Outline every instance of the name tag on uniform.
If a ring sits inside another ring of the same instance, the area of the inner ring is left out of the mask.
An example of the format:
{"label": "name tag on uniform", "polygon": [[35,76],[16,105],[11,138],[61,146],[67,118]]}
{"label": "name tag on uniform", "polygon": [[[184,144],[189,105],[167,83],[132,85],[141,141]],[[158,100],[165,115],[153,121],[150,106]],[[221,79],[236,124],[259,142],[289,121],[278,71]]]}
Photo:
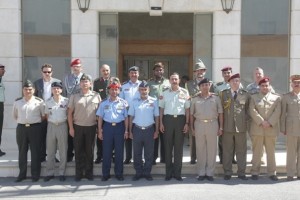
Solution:
{"label": "name tag on uniform", "polygon": [[103,107],[105,108],[103,109],[107,109],[106,110],[110,108],[109,105],[107,105]]}

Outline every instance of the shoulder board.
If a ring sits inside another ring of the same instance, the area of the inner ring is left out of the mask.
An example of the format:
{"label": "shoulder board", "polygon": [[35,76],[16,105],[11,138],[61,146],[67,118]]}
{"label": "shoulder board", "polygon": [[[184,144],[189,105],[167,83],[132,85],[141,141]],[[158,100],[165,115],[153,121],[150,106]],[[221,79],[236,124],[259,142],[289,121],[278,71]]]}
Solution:
{"label": "shoulder board", "polygon": [[121,84],[122,85],[123,85],[129,82],[129,80],[126,81]]}
{"label": "shoulder board", "polygon": [[185,89],[181,87],[180,86],[180,90],[184,92],[184,93],[188,93],[189,92]]}
{"label": "shoulder board", "polygon": [[216,83],[216,86],[219,86],[223,84],[223,82],[220,82]]}
{"label": "shoulder board", "polygon": [[14,100],[17,101],[18,101],[22,99],[24,97],[20,97],[16,99]]}
{"label": "shoulder board", "polygon": [[238,89],[244,92],[248,92],[248,91],[242,88],[240,89]]}
{"label": "shoulder board", "polygon": [[169,89],[171,87],[164,87],[162,90],[163,92]]}
{"label": "shoulder board", "polygon": [[38,97],[35,97],[35,99],[39,101],[43,101],[44,100]]}

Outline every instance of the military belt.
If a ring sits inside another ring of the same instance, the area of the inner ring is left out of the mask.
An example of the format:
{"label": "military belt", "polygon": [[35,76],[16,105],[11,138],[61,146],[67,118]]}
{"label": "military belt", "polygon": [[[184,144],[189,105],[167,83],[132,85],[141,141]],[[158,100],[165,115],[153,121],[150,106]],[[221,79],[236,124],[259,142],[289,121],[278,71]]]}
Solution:
{"label": "military belt", "polygon": [[35,123],[29,124],[31,123],[21,124],[20,123],[17,125],[24,127],[30,127],[38,125],[42,124],[40,123]]}
{"label": "military belt", "polygon": [[198,119],[200,120],[196,120],[198,121],[206,123],[210,123],[216,121],[216,119]]}
{"label": "military belt", "polygon": [[136,127],[143,130],[150,128],[154,127],[153,126],[153,124],[148,126],[139,126],[135,124],[135,128]]}

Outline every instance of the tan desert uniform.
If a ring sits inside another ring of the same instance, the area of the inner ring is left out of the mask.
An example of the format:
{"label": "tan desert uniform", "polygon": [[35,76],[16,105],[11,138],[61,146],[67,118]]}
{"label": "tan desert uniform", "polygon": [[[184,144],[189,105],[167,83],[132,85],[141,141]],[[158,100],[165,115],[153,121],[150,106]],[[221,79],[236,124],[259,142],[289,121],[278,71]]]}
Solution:
{"label": "tan desert uniform", "polygon": [[238,169],[237,172],[238,176],[244,176],[246,168],[247,144],[247,136],[246,134],[247,130],[248,110],[249,106],[250,96],[245,90],[241,89],[238,90],[236,99],[234,99],[234,92],[230,89],[226,89],[220,93],[220,96],[224,111],[224,134],[222,135],[223,157],[223,167],[225,175],[232,175],[232,158],[234,154],[234,149],[235,149],[237,160]]}
{"label": "tan desert uniform", "polygon": [[280,126],[281,132],[286,132],[287,136],[286,140],[287,152],[287,159],[286,164],[287,172],[287,176],[293,177],[297,171],[297,177],[300,177],[300,159],[299,161],[300,155],[300,97],[299,93],[298,95],[292,92],[288,92],[290,93],[285,94],[282,99],[282,112],[280,122]]}
{"label": "tan desert uniform", "polygon": [[223,110],[220,99],[217,95],[211,94],[208,98],[203,98],[199,95],[193,98],[191,102],[190,115],[193,115],[195,119],[194,125],[195,131],[196,146],[197,164],[197,171],[199,176],[213,176],[215,167],[216,160],[217,146],[217,136],[219,128],[218,121],[218,115],[223,112]]}
{"label": "tan desert uniform", "polygon": [[[277,137],[279,133],[279,120],[281,112],[281,100],[280,96],[274,93],[270,92],[264,96],[262,93],[258,93],[251,96],[249,111],[252,120],[250,127],[250,133],[252,137],[253,147],[253,152],[252,167],[251,171],[252,175],[259,175],[260,171],[261,159],[261,152],[264,145],[266,150],[267,156],[267,171],[270,176],[275,175],[276,171],[275,150],[275,145]],[[271,124],[271,127],[265,129],[260,126],[265,119]]]}

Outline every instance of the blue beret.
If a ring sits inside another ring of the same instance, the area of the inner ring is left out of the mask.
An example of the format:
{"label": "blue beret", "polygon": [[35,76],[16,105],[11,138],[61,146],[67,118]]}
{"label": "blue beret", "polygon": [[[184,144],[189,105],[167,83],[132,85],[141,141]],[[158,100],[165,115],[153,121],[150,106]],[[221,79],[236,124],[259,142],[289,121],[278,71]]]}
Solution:
{"label": "blue beret", "polygon": [[135,66],[133,66],[129,68],[128,71],[128,72],[133,71],[139,71],[139,67]]}
{"label": "blue beret", "polygon": [[51,87],[58,87],[62,89],[63,87],[61,82],[53,82],[51,85]]}
{"label": "blue beret", "polygon": [[147,82],[144,80],[140,82],[142,83],[139,84],[139,87],[148,87],[149,86]]}

